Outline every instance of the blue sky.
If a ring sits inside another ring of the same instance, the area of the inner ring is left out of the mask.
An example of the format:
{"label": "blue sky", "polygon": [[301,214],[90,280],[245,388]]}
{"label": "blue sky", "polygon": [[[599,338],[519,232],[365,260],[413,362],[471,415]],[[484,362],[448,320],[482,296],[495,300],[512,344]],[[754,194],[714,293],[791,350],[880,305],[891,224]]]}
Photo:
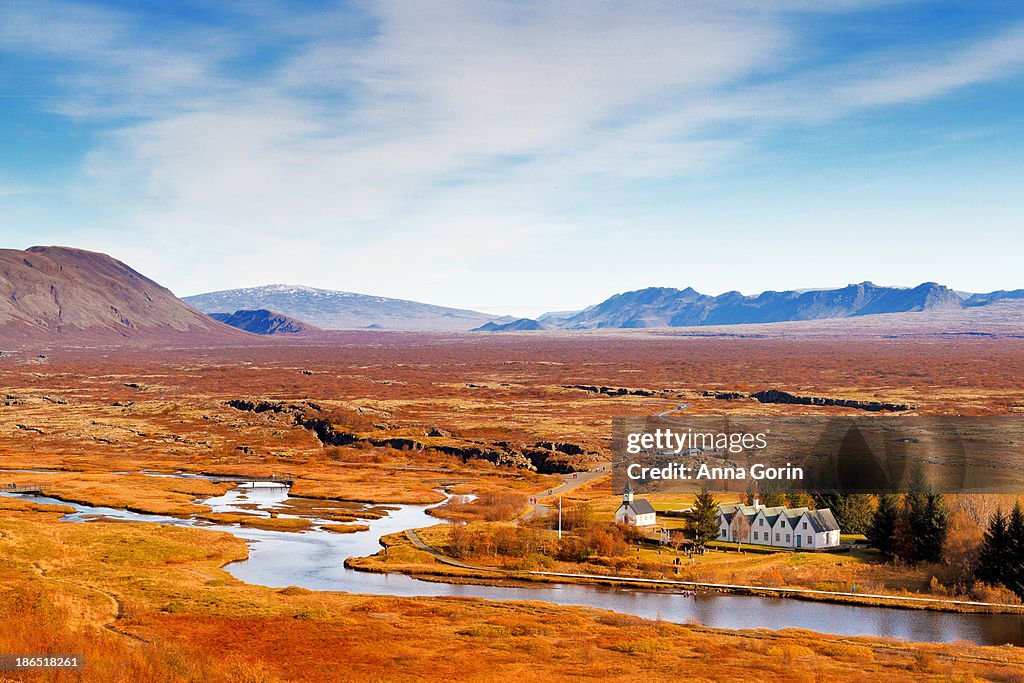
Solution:
{"label": "blue sky", "polygon": [[836,286],[863,280],[903,286],[933,280],[970,292],[1024,287],[1020,257],[1024,250],[1024,4],[1015,1],[958,3],[869,0],[693,2],[273,2],[85,3],[13,0],[0,4],[0,245],[62,244],[108,252],[183,295],[280,281],[520,314],[582,307],[620,291],[648,286],[692,286],[705,293]]}

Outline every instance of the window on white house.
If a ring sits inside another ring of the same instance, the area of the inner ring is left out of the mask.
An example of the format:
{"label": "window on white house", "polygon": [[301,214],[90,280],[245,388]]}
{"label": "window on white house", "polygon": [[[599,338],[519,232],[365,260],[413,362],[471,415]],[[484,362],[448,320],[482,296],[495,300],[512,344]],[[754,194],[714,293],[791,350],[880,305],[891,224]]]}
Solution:
{"label": "window on white house", "polygon": [[808,527],[808,526],[807,522],[803,522],[803,529],[807,529]]}
{"label": "window on white house", "polygon": [[807,539],[807,543],[809,544],[813,544],[812,536],[808,534]]}
{"label": "window on white house", "polygon": [[786,534],[786,541],[788,544],[791,540],[791,536],[790,534]]}
{"label": "window on white house", "polygon": [[765,522],[765,521],[763,518],[759,520],[759,526],[764,526]]}
{"label": "window on white house", "polygon": [[777,533],[775,535],[775,541],[778,542],[780,541],[780,535],[781,534]]}

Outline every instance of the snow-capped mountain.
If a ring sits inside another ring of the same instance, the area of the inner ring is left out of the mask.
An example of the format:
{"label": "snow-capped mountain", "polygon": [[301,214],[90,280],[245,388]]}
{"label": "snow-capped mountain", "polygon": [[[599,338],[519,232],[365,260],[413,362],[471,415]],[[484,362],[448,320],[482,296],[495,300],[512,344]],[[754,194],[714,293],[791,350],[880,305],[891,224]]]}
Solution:
{"label": "snow-capped mountain", "polygon": [[264,286],[220,291],[184,297],[185,302],[206,313],[233,313],[238,310],[267,309],[328,330],[361,329],[467,331],[491,321],[504,322],[511,319],[469,310],[457,309],[398,299],[295,285],[275,284]]}

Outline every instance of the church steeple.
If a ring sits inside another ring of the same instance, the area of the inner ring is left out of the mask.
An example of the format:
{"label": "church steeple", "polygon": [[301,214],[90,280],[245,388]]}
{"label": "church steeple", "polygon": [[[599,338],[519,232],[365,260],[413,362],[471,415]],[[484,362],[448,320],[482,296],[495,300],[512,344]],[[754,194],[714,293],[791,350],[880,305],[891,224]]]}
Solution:
{"label": "church steeple", "polygon": [[633,503],[634,492],[632,487],[631,480],[627,477],[626,483],[625,487],[623,491],[623,504],[627,505]]}

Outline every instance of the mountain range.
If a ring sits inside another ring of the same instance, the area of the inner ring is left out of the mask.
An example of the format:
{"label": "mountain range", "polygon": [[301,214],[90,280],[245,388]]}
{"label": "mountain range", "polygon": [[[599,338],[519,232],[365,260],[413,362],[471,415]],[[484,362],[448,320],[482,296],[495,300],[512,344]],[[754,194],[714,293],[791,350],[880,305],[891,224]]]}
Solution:
{"label": "mountain range", "polygon": [[908,288],[880,286],[869,281],[836,289],[769,291],[750,296],[734,291],[715,296],[703,294],[693,289],[649,288],[617,294],[600,303],[574,313],[545,314],[535,321],[521,319],[507,323],[482,326],[473,331],[518,331],[526,329],[587,329],[681,327],[785,322],[845,318],[890,313],[948,311],[981,306],[1008,299],[1024,299],[1024,290],[1001,291],[984,294],[965,295],[939,284],[931,282]]}
{"label": "mountain range", "polygon": [[257,287],[219,291],[184,297],[185,302],[206,313],[233,313],[240,310],[263,309],[279,313],[326,330],[361,329],[466,331],[493,321],[499,324],[511,321],[511,317],[496,316],[470,310],[450,308],[412,301],[293,285],[274,284]]}
{"label": "mountain range", "polygon": [[1020,318],[1006,307],[1024,304],[1024,289],[977,294],[958,292],[937,283],[925,283],[913,288],[885,287],[866,282],[835,289],[768,291],[751,296],[731,291],[717,296],[702,294],[693,289],[648,288],[615,295],[581,311],[548,313],[536,319],[503,317],[403,300],[297,286],[277,285],[216,292],[178,299],[172,292],[109,255],[66,247],[35,247],[25,250],[0,250],[0,341],[25,343],[70,340],[92,343],[131,340],[244,343],[255,338],[248,334],[322,333],[324,329],[376,329],[454,331],[523,331],[714,326],[865,318],[878,314],[909,313],[945,327],[983,312],[982,319],[1013,327]]}

